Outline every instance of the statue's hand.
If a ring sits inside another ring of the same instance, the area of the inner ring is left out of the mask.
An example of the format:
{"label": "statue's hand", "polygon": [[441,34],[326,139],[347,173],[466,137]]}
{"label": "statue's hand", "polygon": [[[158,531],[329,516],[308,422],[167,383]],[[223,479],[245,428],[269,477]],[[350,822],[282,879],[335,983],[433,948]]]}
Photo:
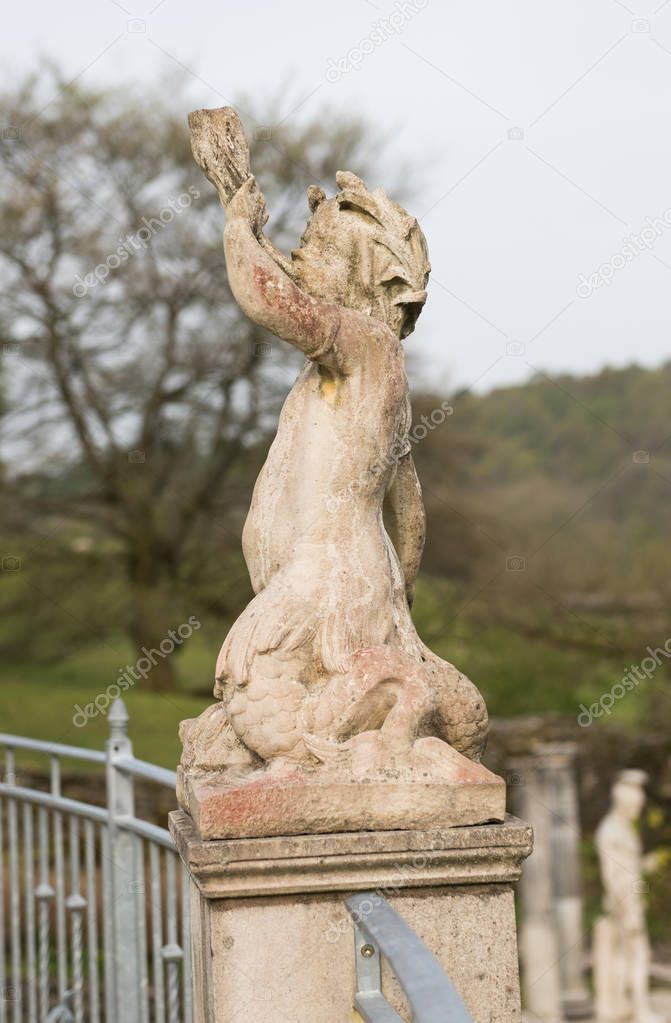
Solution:
{"label": "statue's hand", "polygon": [[226,220],[241,219],[248,223],[254,235],[258,237],[268,218],[264,195],[259,188],[255,178],[252,174],[242,185],[235,194],[226,207]]}
{"label": "statue's hand", "polygon": [[222,203],[225,207],[241,185],[250,176],[249,148],[242,124],[234,110],[229,107],[214,109],[203,109],[190,112],[188,120],[191,133],[191,146],[195,161],[218,190]]}

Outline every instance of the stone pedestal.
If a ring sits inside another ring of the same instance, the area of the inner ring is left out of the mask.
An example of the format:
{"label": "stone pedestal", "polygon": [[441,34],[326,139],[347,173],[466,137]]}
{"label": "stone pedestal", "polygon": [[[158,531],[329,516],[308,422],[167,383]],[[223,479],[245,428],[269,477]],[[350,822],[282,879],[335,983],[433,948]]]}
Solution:
{"label": "stone pedestal", "polygon": [[[457,988],[476,1023],[514,1023],[520,1019],[517,948],[512,884],[520,877],[522,860],[531,852],[531,828],[509,816],[504,823],[422,831],[359,832],[301,836],[203,841],[190,817],[183,810],[171,813],[170,828],[181,856],[190,873],[195,1010],[194,1023],[223,1023],[231,1019],[251,1019],[272,1023],[348,1023],[357,1018],[352,1009],[355,987],[353,927],[344,899],[355,891],[376,891],[385,896],[439,960]],[[383,992],[397,1012],[408,1014],[402,993],[391,971],[383,966]]]}

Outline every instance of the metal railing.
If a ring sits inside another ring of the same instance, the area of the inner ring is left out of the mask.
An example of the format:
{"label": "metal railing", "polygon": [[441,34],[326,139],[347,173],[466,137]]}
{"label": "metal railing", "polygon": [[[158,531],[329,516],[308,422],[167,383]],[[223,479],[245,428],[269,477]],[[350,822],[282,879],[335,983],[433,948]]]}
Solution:
{"label": "metal railing", "polygon": [[[135,815],[135,779],[175,790],[175,774],[135,758],[127,733],[128,715],[121,700],[116,700],[109,712],[110,737],[104,752],[0,734],[0,746],[4,751],[4,780],[0,781],[0,1023],[52,1023],[56,1020],[85,1023],[192,1023],[192,1012],[188,876],[179,861],[168,831]],[[62,795],[63,760],[83,761],[105,772],[106,806],[98,806]],[[16,755],[45,756],[49,762],[49,791],[17,784]]]}
{"label": "metal railing", "polygon": [[354,923],[355,955],[357,988],[354,1006],[366,1023],[404,1023],[403,1019],[390,1005],[381,991],[381,957],[387,959],[405,995],[411,1011],[413,1023],[472,1023],[471,1017],[455,987],[441,965],[424,943],[379,892],[366,892],[349,897],[345,903]]}
{"label": "metal railing", "polygon": [[[175,790],[175,773],[134,758],[127,731],[128,715],[121,700],[116,700],[109,712],[110,737],[103,752],[0,733],[0,748],[4,750],[4,780],[0,782],[0,1023],[192,1023],[192,1009],[188,874],[179,861],[168,831],[135,815],[135,779]],[[345,902],[353,921],[357,987],[354,1006],[366,1023],[404,1023],[381,991],[381,957],[387,959],[406,996],[415,1023],[472,1023],[468,1011],[443,968],[421,940],[378,891],[353,895]],[[79,760],[105,771],[105,807],[64,796],[62,761]],[[16,754],[47,757],[49,764],[49,791],[17,784]]]}

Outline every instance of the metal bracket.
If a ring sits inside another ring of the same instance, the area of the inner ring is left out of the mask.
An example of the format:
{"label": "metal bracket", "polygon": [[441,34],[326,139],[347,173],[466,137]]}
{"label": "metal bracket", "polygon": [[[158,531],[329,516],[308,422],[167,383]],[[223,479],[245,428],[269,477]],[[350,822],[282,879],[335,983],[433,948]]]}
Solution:
{"label": "metal bracket", "polygon": [[354,923],[355,955],[357,988],[354,1005],[366,1023],[404,1023],[402,1017],[390,1006],[381,990],[381,955],[387,959],[408,1000],[415,1023],[473,1023],[468,1011],[450,979],[438,961],[422,941],[379,892],[368,892],[355,895],[345,901]]}

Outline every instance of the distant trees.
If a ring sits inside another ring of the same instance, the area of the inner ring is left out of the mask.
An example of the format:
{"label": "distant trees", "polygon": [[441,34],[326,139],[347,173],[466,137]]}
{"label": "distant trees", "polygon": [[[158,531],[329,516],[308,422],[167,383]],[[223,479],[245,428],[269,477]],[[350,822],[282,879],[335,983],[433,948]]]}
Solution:
{"label": "distant trees", "polygon": [[[192,162],[186,126],[187,100],[174,86],[164,96],[143,94],[141,104],[129,88],[105,92],[66,83],[53,70],[0,96],[0,327],[5,373],[4,460],[24,507],[91,522],[122,551],[129,591],[127,622],[135,647],[155,647],[177,623],[177,594],[187,555],[208,554],[214,505],[244,454],[268,432],[288,376],[278,351],[271,353],[270,339],[240,314],[228,288],[221,242],[223,216],[215,193]],[[243,103],[239,109],[250,130],[254,164],[271,209],[270,231],[277,244],[296,243],[297,211],[306,211],[305,188],[313,182],[331,186],[337,168],[368,170],[379,141],[361,121],[324,115],[308,120],[286,119],[273,104],[257,116]],[[158,689],[173,685],[173,665],[168,658],[158,661],[148,682]],[[68,487],[27,488],[24,481],[31,471],[68,479]]]}
{"label": "distant trees", "polygon": [[[468,616],[556,646],[629,656],[666,639],[671,595],[667,505],[671,491],[671,431],[668,414],[671,362],[654,371],[632,366],[583,377],[538,375],[525,385],[498,389],[485,395],[463,394],[453,397],[454,416],[419,444],[415,455],[425,492],[428,519],[426,569],[462,582],[456,607],[468,609]],[[435,407],[441,398],[424,396],[415,402],[415,413]]]}

